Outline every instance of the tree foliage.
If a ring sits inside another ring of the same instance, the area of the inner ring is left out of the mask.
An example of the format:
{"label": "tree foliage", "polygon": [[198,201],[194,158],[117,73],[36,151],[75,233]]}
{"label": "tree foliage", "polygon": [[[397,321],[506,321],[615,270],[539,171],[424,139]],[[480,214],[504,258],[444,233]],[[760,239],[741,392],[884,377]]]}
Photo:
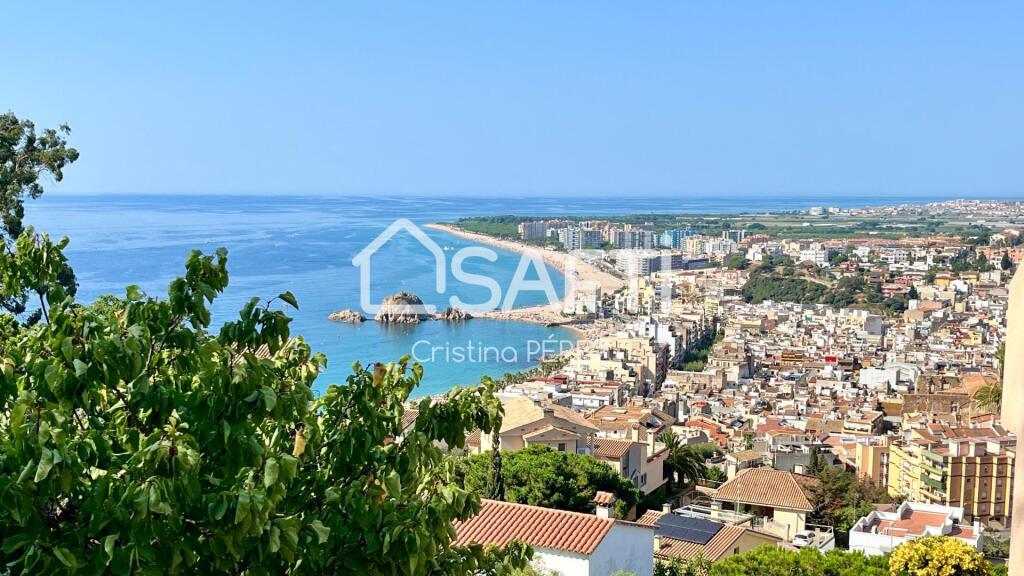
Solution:
{"label": "tree foliage", "polygon": [[943,576],[952,574],[958,576],[984,576],[989,573],[991,566],[985,559],[984,555],[960,539],[940,536],[931,536],[901,544],[894,549],[889,560],[892,576],[910,575],[917,576]]}
{"label": "tree foliage", "polygon": [[453,521],[469,518],[480,509],[479,497],[455,482],[454,467],[439,445],[464,446],[468,430],[495,428],[502,410],[488,385],[452,391],[443,401],[421,400],[414,426],[402,433],[403,405],[422,377],[422,367],[401,362],[366,369],[356,363],[346,384],[331,386],[316,399],[310,388],[326,359],[289,331],[290,320],[280,305],[297,306],[290,292],[266,302],[252,299],[213,335],[209,305],[228,284],[227,254],[189,254],[183,275],[170,283],[167,298],[159,301],[130,286],[123,297],[93,308],[75,305],[57,279],[66,263],[61,251],[67,240],[56,243],[28,232],[0,260],[5,291],[39,294],[43,321],[20,329],[3,346],[0,380],[0,560],[12,574],[108,573],[123,574],[488,574],[524,564],[530,552],[519,544],[503,549],[454,546]]}
{"label": "tree foliage", "polygon": [[[597,491],[612,492],[617,498],[615,514],[622,518],[639,500],[639,492],[633,484],[615,472],[610,466],[588,455],[557,451],[541,444],[517,450],[502,452],[502,473],[505,501],[587,513],[594,512],[593,500]],[[484,453],[465,458],[458,462],[457,473],[465,488],[485,497],[489,495],[491,469],[491,455]]]}
{"label": "tree foliage", "polygon": [[849,531],[858,519],[874,510],[873,503],[887,503],[892,500],[885,490],[869,481],[858,478],[854,473],[843,469],[824,466],[816,474],[818,481],[811,489],[812,504],[816,507],[808,521],[811,523],[832,526],[837,540],[837,545],[843,546],[847,544]]}
{"label": "tree foliage", "polygon": [[[8,248],[24,232],[24,198],[37,198],[45,192],[40,180],[47,176],[58,182],[62,180],[64,168],[78,159],[79,155],[76,149],[67,146],[65,138],[70,132],[70,128],[65,124],[56,129],[45,129],[39,134],[31,121],[18,119],[13,113],[0,114],[0,236],[4,247]],[[0,299],[0,306],[16,315],[26,311],[26,295],[5,290]],[[73,296],[76,288],[76,280],[70,267],[65,265],[56,272],[55,280],[63,285],[66,292]],[[38,319],[37,315],[32,317],[33,322]]]}
{"label": "tree foliage", "polygon": [[670,451],[665,461],[665,470],[670,492],[674,481],[678,481],[682,485],[693,485],[709,477],[708,469],[705,464],[706,460],[717,452],[717,448],[709,447],[705,445],[689,445],[683,444],[676,433],[670,430],[661,434],[657,439]]}
{"label": "tree foliage", "polygon": [[709,576],[711,572],[712,563],[699,552],[695,558],[685,561],[675,558],[669,561],[656,560],[653,572],[655,576]]}
{"label": "tree foliage", "polygon": [[789,576],[796,574],[807,576],[889,576],[888,559],[884,556],[867,557],[863,553],[834,549],[823,554],[813,547],[806,547],[797,551],[766,545],[741,554],[727,557],[713,564],[710,572],[711,576],[744,576],[754,574],[761,576]]}
{"label": "tree foliage", "polygon": [[76,149],[67,146],[65,136],[70,134],[70,128],[65,124],[56,129],[46,129],[37,134],[34,123],[27,120],[19,120],[13,113],[0,114],[0,217],[2,221],[4,240],[10,243],[23,232],[24,197],[37,198],[45,191],[39,181],[42,176],[49,175],[59,183],[63,178],[63,169],[78,159],[79,155]]}

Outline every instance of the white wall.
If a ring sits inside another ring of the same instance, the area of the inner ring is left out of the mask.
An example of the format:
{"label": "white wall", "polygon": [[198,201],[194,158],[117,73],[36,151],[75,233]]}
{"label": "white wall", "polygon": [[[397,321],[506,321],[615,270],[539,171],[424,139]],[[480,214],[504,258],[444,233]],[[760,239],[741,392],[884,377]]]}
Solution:
{"label": "white wall", "polygon": [[635,573],[639,576],[653,576],[653,563],[654,529],[626,523],[616,522],[591,556],[589,576],[607,576],[619,570]]}
{"label": "white wall", "polygon": [[590,576],[590,561],[587,556],[558,550],[534,546],[534,557],[533,564],[535,568],[546,570],[552,570],[563,576]]}
{"label": "white wall", "polygon": [[869,556],[880,555],[892,551],[893,548],[905,542],[905,538],[857,531],[851,531],[849,534],[849,549],[853,551],[860,551]]}

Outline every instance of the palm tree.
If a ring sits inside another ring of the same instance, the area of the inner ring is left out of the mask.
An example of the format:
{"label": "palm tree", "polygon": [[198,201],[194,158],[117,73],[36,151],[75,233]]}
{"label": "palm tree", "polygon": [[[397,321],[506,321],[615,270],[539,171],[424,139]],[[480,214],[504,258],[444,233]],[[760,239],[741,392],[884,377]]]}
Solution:
{"label": "palm tree", "polygon": [[700,453],[690,446],[683,446],[676,451],[670,454],[669,458],[674,469],[680,480],[681,484],[685,485],[690,484],[695,485],[700,481],[706,478],[708,473],[704,458]]}
{"label": "palm tree", "polygon": [[668,472],[668,491],[673,493],[672,486],[674,477],[678,477],[681,485],[694,484],[706,478],[708,474],[704,456],[698,450],[691,446],[682,444],[677,434],[672,431],[666,431],[657,438],[665,447],[669,453],[665,461]]}
{"label": "palm tree", "polygon": [[976,406],[983,409],[990,408],[994,411],[999,411],[1001,406],[1002,394],[1002,386],[1001,383],[994,384],[981,387],[975,394],[974,399]]}

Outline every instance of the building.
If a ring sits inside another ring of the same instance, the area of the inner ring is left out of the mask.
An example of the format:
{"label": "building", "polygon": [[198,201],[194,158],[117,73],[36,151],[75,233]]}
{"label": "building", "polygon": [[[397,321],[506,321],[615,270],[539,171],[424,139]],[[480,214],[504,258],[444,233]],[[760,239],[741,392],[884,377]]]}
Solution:
{"label": "building", "polygon": [[527,241],[536,240],[542,240],[546,238],[548,234],[548,226],[546,221],[527,221],[519,224],[518,229],[520,238]]}
{"label": "building", "polygon": [[815,478],[765,467],[740,469],[735,477],[722,484],[711,496],[713,509],[748,514],[760,518],[764,530],[787,540],[792,539],[797,533],[806,529],[806,517],[814,508],[809,497],[809,489],[818,482]]}
{"label": "building", "polygon": [[960,508],[908,501],[903,503],[893,512],[875,511],[857,521],[849,531],[849,548],[853,551],[860,551],[867,555],[880,555],[888,553],[904,542],[928,536],[946,536],[958,538],[977,550],[982,550],[984,528],[978,520],[971,524],[964,524],[964,510]]}
{"label": "building", "polygon": [[603,238],[602,233],[598,230],[576,227],[567,227],[558,230],[558,239],[565,250],[569,251],[590,248],[595,248],[599,246],[603,243]]}
{"label": "building", "polygon": [[747,235],[746,230],[726,230],[722,232],[722,238],[734,241],[734,242],[739,243],[744,241]]}
{"label": "building", "polygon": [[853,453],[853,461],[859,478],[870,481],[877,486],[886,487],[888,483],[889,473],[889,443],[887,438],[876,436],[858,438]]}
{"label": "building", "polygon": [[673,560],[688,561],[700,556],[712,562],[765,545],[774,545],[780,542],[779,538],[741,526],[722,523],[703,518],[689,517],[664,511],[650,510],[638,519],[637,524],[655,527],[654,546],[654,557],[656,561],[669,562]]}
{"label": "building", "polygon": [[676,271],[696,269],[707,265],[709,261],[705,258],[691,258],[681,252],[674,252],[651,250],[618,250],[615,254],[615,266],[617,270],[630,277],[647,276],[653,273],[663,271]]}
{"label": "building", "polygon": [[697,235],[697,231],[690,228],[684,229],[674,229],[664,231],[658,238],[658,244],[660,247],[677,249],[685,246],[685,238]]}
{"label": "building", "polygon": [[610,235],[610,242],[614,247],[622,249],[651,249],[655,248],[655,236],[653,232],[648,230],[634,229],[625,229],[621,230],[613,230]]}
{"label": "building", "polygon": [[904,496],[909,500],[962,508],[968,521],[1009,523],[1011,517],[1014,456],[1016,445],[1016,438],[1007,434],[1001,427],[985,428],[953,428],[943,425],[930,425],[910,430],[910,439],[896,441],[890,446],[888,492],[895,496]]}
{"label": "building", "polygon": [[593,515],[484,499],[480,512],[468,520],[455,522],[456,545],[474,544],[503,546],[513,541],[520,541],[534,548],[534,568],[551,571],[562,576],[606,576],[618,571],[630,572],[642,576],[651,576],[653,572],[654,529],[631,522],[623,522],[607,517],[607,507],[598,506],[599,515]]}
{"label": "building", "polygon": [[[1003,403],[1001,409],[1001,420],[1010,432],[1018,436],[1024,433],[1024,354],[1007,354],[1003,378]],[[1007,316],[1006,350],[1024,350],[1024,274],[1016,274],[1010,285]],[[1010,576],[1024,576],[1024,549],[1018,546],[1010,549]],[[1018,481],[1013,494],[1018,513],[1024,513],[1024,481]],[[1011,541],[1024,542],[1024,522],[1017,522],[1012,525]],[[1015,462],[1017,477],[1024,477],[1024,458]]]}
{"label": "building", "polygon": [[665,459],[668,455],[667,450],[662,447],[656,453],[649,457],[649,444],[637,441],[606,438],[598,438],[594,440],[593,456],[608,465],[622,477],[628,480],[644,494],[649,494],[665,483],[664,466]]}
{"label": "building", "polygon": [[[576,453],[587,453],[593,436],[597,434],[597,428],[593,426],[584,418],[572,410],[562,406],[551,404],[540,405],[524,395],[502,399],[504,415],[499,433],[499,450],[515,450],[539,444],[548,446],[555,450]],[[480,447],[482,451],[490,450],[492,445],[491,435],[487,432],[482,432]]]}

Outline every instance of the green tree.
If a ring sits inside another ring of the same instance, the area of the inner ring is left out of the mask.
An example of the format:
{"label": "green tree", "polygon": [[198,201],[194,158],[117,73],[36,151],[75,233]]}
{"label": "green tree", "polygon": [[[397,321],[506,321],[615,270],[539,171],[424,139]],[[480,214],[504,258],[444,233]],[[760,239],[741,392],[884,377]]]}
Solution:
{"label": "green tree", "polygon": [[213,257],[193,251],[186,260],[185,275],[170,282],[167,299],[159,301],[130,286],[122,299],[87,308],[74,303],[57,279],[66,262],[61,251],[67,240],[55,243],[28,230],[0,259],[4,289],[40,295],[42,322],[22,329],[2,350],[0,380],[0,560],[11,574],[109,573],[120,574],[460,574],[493,573],[525,564],[530,551],[518,543],[503,549],[453,545],[453,521],[469,518],[479,510],[479,498],[455,482],[454,467],[438,445],[464,446],[468,430],[497,428],[502,408],[488,385],[451,391],[443,401],[421,400],[413,427],[402,431],[403,405],[422,377],[422,368],[405,360],[368,369],[356,364],[345,385],[332,385],[317,399],[310,388],[326,360],[289,331],[290,320],[280,305],[297,306],[290,292],[266,302],[252,299],[213,335],[209,305],[228,284],[227,253],[221,249]]}
{"label": "green tree", "polygon": [[[621,517],[639,501],[639,492],[633,484],[620,476],[606,464],[588,455],[557,451],[541,444],[519,450],[503,452],[501,469],[506,501],[580,512],[594,512],[593,500],[597,491],[606,491],[617,495],[616,514]],[[484,453],[459,460],[455,475],[465,488],[481,496],[490,496],[491,455]]]}
{"label": "green tree", "polygon": [[1000,263],[1000,268],[1003,270],[1008,270],[1012,268],[1013,264],[1012,260],[1010,258],[1008,253],[1004,251],[1001,258]]}
{"label": "green tree", "polygon": [[[39,134],[31,121],[18,119],[13,113],[0,114],[0,238],[4,247],[8,249],[24,230],[24,200],[38,198],[45,191],[39,179],[47,176],[58,182],[62,181],[64,168],[78,159],[79,155],[75,149],[67,146],[65,138],[71,131],[65,124],[56,129],[45,129]],[[26,311],[27,294],[13,292],[7,288],[0,300],[0,306],[16,316]],[[66,293],[73,297],[77,286],[72,269],[66,265],[56,272],[54,280],[62,284]],[[30,323],[37,322],[39,315],[38,309],[29,319]]]}
{"label": "green tree", "polygon": [[1002,382],[997,382],[993,384],[981,387],[976,393],[974,397],[974,402],[980,409],[988,409],[997,412],[1000,410],[1002,398]]}
{"label": "green tree", "polygon": [[728,256],[725,260],[726,267],[730,269],[745,269],[749,266],[749,262],[743,254],[739,253],[735,253]]}
{"label": "green tree", "polygon": [[693,485],[708,477],[708,470],[705,462],[709,456],[704,448],[700,448],[696,445],[687,445],[683,444],[676,433],[670,430],[661,434],[658,439],[666,448],[669,452],[665,462],[669,488],[669,494],[673,493],[672,486],[676,479],[682,486]]}
{"label": "green tree", "polygon": [[807,474],[812,475],[817,475],[823,469],[824,465],[820,456],[818,446],[813,446],[810,451],[809,461],[807,467]]}
{"label": "green tree", "polygon": [[808,521],[812,523],[833,526],[838,546],[846,545],[848,539],[848,531],[858,519],[873,510],[872,503],[889,503],[891,499],[885,490],[868,481],[857,478],[852,472],[842,469],[825,466],[815,475],[818,481],[811,489],[811,501],[815,508]]}
{"label": "green tree", "polygon": [[710,575],[712,563],[708,560],[699,552],[696,557],[690,560],[685,561],[675,558],[669,561],[664,561],[656,560],[654,567],[654,576],[706,576]]}
{"label": "green tree", "polygon": [[834,549],[823,554],[814,548],[806,547],[796,551],[766,545],[744,553],[727,557],[713,564],[710,572],[711,576],[743,576],[755,574],[762,576],[789,576],[796,574],[807,576],[889,576],[888,558],[884,556],[868,557],[861,553]]}

